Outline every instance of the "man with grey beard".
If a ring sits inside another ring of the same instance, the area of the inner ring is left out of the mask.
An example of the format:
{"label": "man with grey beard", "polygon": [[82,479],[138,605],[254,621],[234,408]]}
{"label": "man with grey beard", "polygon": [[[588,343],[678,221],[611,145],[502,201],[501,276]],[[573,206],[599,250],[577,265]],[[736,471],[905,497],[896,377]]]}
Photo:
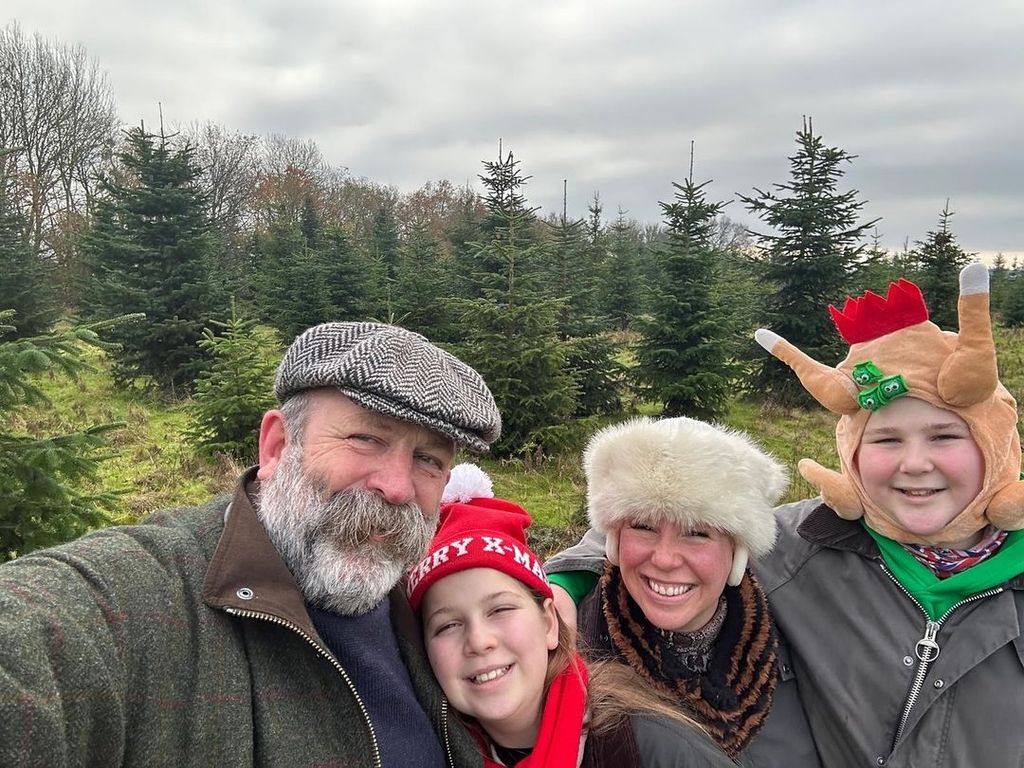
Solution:
{"label": "man with grey beard", "polygon": [[307,330],[291,344],[277,372],[274,390],[281,406],[265,414],[260,426],[259,465],[243,474],[234,493],[196,508],[160,512],[139,525],[105,529],[63,546],[26,555],[0,567],[0,764],[7,766],[480,766],[482,760],[472,740],[448,709],[422,652],[418,628],[398,583],[409,566],[421,558],[434,532],[440,500],[457,448],[483,452],[500,435],[500,417],[490,392],[477,372],[417,334],[395,326],[371,323],[329,323]]}

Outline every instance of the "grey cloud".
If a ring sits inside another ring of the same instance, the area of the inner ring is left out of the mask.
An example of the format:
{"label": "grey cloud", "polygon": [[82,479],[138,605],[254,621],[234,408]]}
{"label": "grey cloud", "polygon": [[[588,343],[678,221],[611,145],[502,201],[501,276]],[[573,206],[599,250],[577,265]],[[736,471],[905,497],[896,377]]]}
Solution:
{"label": "grey cloud", "polygon": [[[858,155],[845,180],[868,200],[864,218],[884,216],[879,228],[893,247],[934,227],[947,195],[957,213],[953,224],[965,248],[1024,250],[1022,163],[1018,137],[1024,114],[1020,40],[1024,38],[1024,7],[1010,0],[979,3],[939,0],[924,4],[871,1],[834,3],[788,0],[697,0],[693,2],[593,0],[523,0],[511,5],[465,0],[304,0],[289,4],[266,0],[158,4],[94,0],[86,17],[72,0],[9,0],[23,28],[84,45],[108,71],[125,120],[154,119],[157,99],[177,121],[213,119],[250,134],[276,132],[316,140],[329,161],[373,180],[411,190],[434,178],[476,182],[481,159],[494,157],[500,137],[533,176],[526,190],[533,204],[560,211],[563,177],[569,180],[570,209],[583,216],[594,190],[599,190],[609,218],[620,205],[639,219],[659,220],[659,204],[687,172],[690,140],[696,140],[696,177],[714,179],[708,193],[723,201],[785,179],[802,115],[812,115],[825,141]],[[740,221],[748,217],[735,203],[726,212]]]}

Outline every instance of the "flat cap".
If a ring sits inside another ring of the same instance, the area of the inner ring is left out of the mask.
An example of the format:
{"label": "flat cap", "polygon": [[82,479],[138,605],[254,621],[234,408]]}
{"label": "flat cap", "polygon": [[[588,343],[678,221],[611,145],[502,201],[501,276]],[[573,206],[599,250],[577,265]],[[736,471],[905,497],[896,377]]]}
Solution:
{"label": "flat cap", "polygon": [[471,367],[418,334],[397,326],[370,322],[334,322],[312,327],[297,337],[286,352],[275,376],[274,393],[281,404],[300,391],[322,387],[334,387],[360,406],[391,417],[421,425],[445,435],[472,451],[483,452],[500,436],[501,418],[493,397],[482,377]]}

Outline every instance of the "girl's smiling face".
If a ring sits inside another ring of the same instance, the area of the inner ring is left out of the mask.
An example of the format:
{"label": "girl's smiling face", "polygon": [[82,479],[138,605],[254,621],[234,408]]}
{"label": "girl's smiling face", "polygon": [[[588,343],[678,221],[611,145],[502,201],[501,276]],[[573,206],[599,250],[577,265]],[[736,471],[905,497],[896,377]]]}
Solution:
{"label": "girl's smiling face", "polygon": [[532,747],[535,743],[543,706],[549,654],[558,645],[558,625],[553,601],[547,598],[541,605],[523,583],[500,571],[489,568],[472,568],[446,576],[431,586],[425,594],[422,605],[425,644],[429,659],[439,683],[455,709],[476,719],[497,744],[512,748]]}

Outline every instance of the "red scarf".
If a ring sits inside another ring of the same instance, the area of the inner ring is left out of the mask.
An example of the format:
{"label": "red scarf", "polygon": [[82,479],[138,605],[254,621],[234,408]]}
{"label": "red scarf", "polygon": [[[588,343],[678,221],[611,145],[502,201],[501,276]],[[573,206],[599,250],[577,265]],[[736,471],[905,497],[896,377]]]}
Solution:
{"label": "red scarf", "polygon": [[[531,753],[517,764],[515,768],[576,768],[579,761],[580,740],[586,709],[588,675],[584,662],[578,655],[574,655],[573,663],[552,681],[545,702],[536,742]],[[484,768],[503,768],[501,763],[494,761],[490,756],[490,747],[484,747]]]}

